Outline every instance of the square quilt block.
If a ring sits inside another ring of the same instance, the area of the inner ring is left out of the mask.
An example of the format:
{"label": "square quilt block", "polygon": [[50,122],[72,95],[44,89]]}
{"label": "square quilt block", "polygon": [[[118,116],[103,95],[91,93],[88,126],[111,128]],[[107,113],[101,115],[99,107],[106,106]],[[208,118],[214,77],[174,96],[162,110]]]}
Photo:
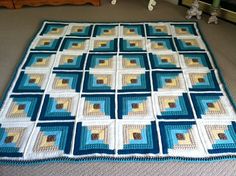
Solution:
{"label": "square quilt block", "polygon": [[134,38],[131,37],[127,38],[120,38],[120,43],[119,41],[120,45],[120,51],[123,52],[144,52],[146,51],[146,47],[144,38]]}
{"label": "square quilt block", "polygon": [[156,125],[154,121],[140,122],[133,122],[119,121],[118,128],[119,131],[118,136],[119,141],[118,142],[118,154],[127,155],[132,153],[137,154],[147,154],[154,155],[158,153],[159,153],[158,139],[157,136]]}
{"label": "square quilt block", "polygon": [[13,92],[44,92],[45,89],[48,81],[49,72],[47,70],[43,71],[44,70],[39,71],[35,70],[24,70],[26,71],[22,71],[19,76],[17,81],[13,90]]}
{"label": "square quilt block", "polygon": [[118,118],[121,119],[153,119],[153,114],[152,105],[151,94],[123,94],[118,95]]}
{"label": "square quilt block", "polygon": [[33,128],[33,124],[29,123],[30,124],[24,123],[26,124],[16,124],[4,123],[0,123],[0,156],[3,157],[22,157],[24,153],[26,145]]}
{"label": "square quilt block", "polygon": [[58,122],[54,123],[38,123],[34,131],[34,133],[31,140],[32,141],[28,147],[28,150],[26,154],[26,158],[31,159],[35,159],[45,157],[56,157],[63,156],[70,153],[71,145],[72,135],[74,124],[71,122]]}
{"label": "square quilt block", "polygon": [[119,71],[118,74],[118,91],[121,92],[145,92],[150,91],[150,81],[149,72],[141,71],[143,70],[139,71],[123,70],[125,71]]}
{"label": "square quilt block", "polygon": [[121,36],[126,37],[143,37],[144,35],[144,26],[141,24],[142,25],[138,24],[121,24],[120,29]]}
{"label": "square quilt block", "polygon": [[116,68],[117,56],[114,54],[90,54],[88,57],[86,66],[86,70],[91,70],[91,71],[95,70],[100,71],[108,70],[112,71]]}
{"label": "square quilt block", "polygon": [[40,37],[35,40],[32,44],[32,46],[31,50],[34,51],[57,51],[59,46],[61,42],[61,38],[59,37],[49,36],[51,37]]}
{"label": "square quilt block", "polygon": [[190,91],[220,91],[220,89],[219,84],[215,75],[214,71],[206,69],[196,70],[192,69],[190,70],[186,70],[184,73],[186,78],[186,82]]}
{"label": "square quilt block", "polygon": [[87,38],[65,38],[62,43],[61,48],[60,46],[60,51],[69,52],[86,52],[88,49],[89,39]]}
{"label": "square quilt block", "polygon": [[99,72],[93,71],[95,72],[86,72],[85,75],[83,90],[83,92],[115,92],[115,81],[116,76],[114,72]]}
{"label": "square quilt block", "polygon": [[79,98],[78,94],[53,94],[47,95],[46,93],[43,106],[41,112],[41,116],[40,114],[39,120],[48,120],[46,121],[53,120],[70,120],[75,119],[76,114],[78,106],[78,102]]}
{"label": "square quilt block", "polygon": [[61,53],[57,55],[54,65],[54,70],[83,70],[84,63],[86,58],[86,54],[84,53],[69,54],[65,53]]}
{"label": "square quilt block", "polygon": [[178,51],[205,51],[205,46],[201,39],[198,37],[191,36],[193,37],[186,36],[182,36],[184,37],[178,37],[174,38],[175,42],[175,44],[177,47]]}
{"label": "square quilt block", "polygon": [[153,87],[154,91],[163,91],[161,92],[170,91],[185,91],[186,89],[185,83],[183,75],[181,71],[154,71],[153,73],[152,71]]}
{"label": "square quilt block", "polygon": [[117,38],[118,36],[118,26],[115,24],[108,25],[104,25],[100,24],[102,25],[96,25],[93,32],[93,37],[110,37]]}
{"label": "square quilt block", "polygon": [[171,24],[171,26],[173,29],[173,31],[174,35],[179,36],[193,36],[198,35],[195,28],[194,24]]}
{"label": "square quilt block", "polygon": [[90,51],[93,52],[116,52],[117,50],[117,38],[102,38],[96,37],[90,42],[92,42],[90,46]]}
{"label": "square quilt block", "polygon": [[210,154],[223,153],[232,153],[236,151],[236,136],[235,138],[236,130],[236,123],[234,122],[227,121],[223,122],[217,122],[203,121],[199,124],[201,131],[202,136],[203,134],[204,144],[206,145],[207,149]]}
{"label": "square quilt block", "polygon": [[51,76],[47,90],[49,92],[72,92],[70,93],[76,92],[80,92],[81,81],[82,77],[82,73],[80,72],[69,72],[63,71],[65,72],[59,71],[54,71]]}
{"label": "square quilt block", "polygon": [[147,39],[148,51],[151,52],[168,52],[175,51],[175,47],[173,42],[172,39],[173,38],[149,38]]}
{"label": "square quilt block", "polygon": [[192,93],[191,96],[193,104],[195,108],[196,113],[198,118],[207,119],[219,119],[217,120],[223,119],[221,120],[230,119],[235,119],[236,117],[235,111],[232,108],[228,99],[221,93]]}
{"label": "square quilt block", "polygon": [[208,53],[181,53],[180,57],[181,59],[181,64],[183,68],[188,68],[192,69],[199,68],[205,68],[212,69],[212,66],[209,58],[207,54]]}
{"label": "square quilt block", "polygon": [[169,24],[163,23],[159,22],[161,23],[151,23],[144,25],[146,26],[147,36],[154,36],[152,37],[159,36],[167,36],[171,35],[171,30]]}
{"label": "square quilt block", "polygon": [[112,119],[116,118],[115,117],[115,111],[114,113],[115,107],[115,97],[113,94],[105,95],[97,95],[93,94],[95,95],[82,95],[80,102],[79,115],[79,119],[92,120]]}
{"label": "square quilt block", "polygon": [[197,157],[202,156],[206,153],[205,152],[200,139],[195,122],[191,122],[185,121],[177,122],[170,121],[166,122],[161,122],[159,123],[161,134],[162,146],[163,154],[164,154],[172,156],[188,156]]}
{"label": "square quilt block", "polygon": [[157,115],[157,118],[162,119],[194,119],[194,117],[193,113],[191,109],[191,106],[187,93],[168,93],[168,95],[167,95],[164,93],[156,93],[155,102],[155,107]]}
{"label": "square quilt block", "polygon": [[125,69],[129,70],[132,69],[136,70],[138,69],[149,70],[148,59],[146,54],[136,53],[131,54],[129,53],[123,53],[125,54],[120,54],[119,57],[118,69]]}
{"label": "square quilt block", "polygon": [[26,95],[12,95],[10,96],[4,109],[1,114],[1,119],[5,121],[35,121],[37,117],[37,113],[38,113],[41,102],[42,95],[24,94]]}
{"label": "square quilt block", "polygon": [[80,24],[76,23],[70,23],[68,27],[68,29],[66,33],[67,36],[84,37],[89,37],[91,36],[92,28],[93,30],[93,25],[85,23],[81,24],[83,23]]}
{"label": "square quilt block", "polygon": [[179,57],[177,53],[175,52],[171,52],[169,53],[149,53],[150,62],[151,62],[152,69],[180,69]]}
{"label": "square quilt block", "polygon": [[66,30],[68,25],[66,24],[50,23],[46,23],[43,28],[40,34],[40,35],[45,36],[60,36],[64,35],[64,34]]}
{"label": "square quilt block", "polygon": [[51,69],[53,62],[55,58],[55,53],[48,52],[50,53],[44,52],[31,52],[27,57],[27,59],[23,67],[21,68],[26,69]]}
{"label": "square quilt block", "polygon": [[93,153],[105,155],[106,154],[113,154],[115,153],[114,146],[114,125],[113,121],[105,121],[98,125],[96,123],[90,122],[79,122],[77,125],[75,140],[74,155],[78,155],[93,154]]}

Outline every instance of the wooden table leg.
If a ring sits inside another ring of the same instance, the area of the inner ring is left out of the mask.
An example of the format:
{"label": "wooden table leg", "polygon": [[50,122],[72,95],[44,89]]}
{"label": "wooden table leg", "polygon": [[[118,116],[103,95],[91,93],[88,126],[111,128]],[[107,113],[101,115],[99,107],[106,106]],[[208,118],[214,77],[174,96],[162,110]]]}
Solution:
{"label": "wooden table leg", "polygon": [[2,1],[0,0],[0,6],[3,6],[7,8],[14,9],[14,5],[12,1]]}

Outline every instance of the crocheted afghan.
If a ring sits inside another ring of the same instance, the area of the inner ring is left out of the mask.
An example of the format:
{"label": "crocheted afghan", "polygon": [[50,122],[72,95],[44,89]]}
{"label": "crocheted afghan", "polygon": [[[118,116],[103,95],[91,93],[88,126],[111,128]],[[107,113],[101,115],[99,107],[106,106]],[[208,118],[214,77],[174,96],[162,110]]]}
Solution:
{"label": "crocheted afghan", "polygon": [[28,48],[2,101],[0,116],[0,163],[12,163],[61,160],[84,161],[97,161],[101,160],[112,161],[153,161],[170,160],[205,161],[235,158],[236,154],[236,114],[233,100],[229,95],[212,55],[203,39],[195,22],[156,22],[134,23],[78,23],[45,21]]}

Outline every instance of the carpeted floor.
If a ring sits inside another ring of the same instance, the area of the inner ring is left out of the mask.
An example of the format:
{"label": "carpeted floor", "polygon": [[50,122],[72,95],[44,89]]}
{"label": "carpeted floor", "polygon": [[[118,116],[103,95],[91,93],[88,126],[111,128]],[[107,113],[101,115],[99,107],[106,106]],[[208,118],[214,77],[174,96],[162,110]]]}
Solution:
{"label": "carpeted floor", "polygon": [[[1,96],[8,83],[13,72],[23,53],[26,48],[27,44],[32,37],[34,33],[39,27],[42,20],[88,21],[94,22],[101,21],[111,22],[118,21],[130,21],[177,20],[184,20],[186,9],[185,7],[177,6],[164,1],[159,1],[157,6],[151,13],[147,9],[148,0],[118,0],[117,6],[112,6],[108,0],[102,0],[102,6],[98,7],[94,7],[89,5],[81,6],[72,6],[44,7],[32,8],[28,7],[17,10],[8,10],[4,8],[0,8],[0,75],[0,94]],[[35,166],[27,166],[23,167],[15,166],[0,166],[0,176],[37,175],[43,176],[44,175],[167,175],[207,175],[222,176],[235,175],[236,171],[236,161],[222,161],[224,162],[206,163],[178,163],[174,162],[164,163],[95,163],[73,164],[51,164]],[[202,20],[199,21],[200,27],[205,35],[205,37],[215,55],[224,77],[235,100],[236,98],[236,52],[235,48],[236,40],[236,25],[220,20],[220,25],[209,25],[206,23],[208,16],[204,15]]]}
{"label": "carpeted floor", "polygon": [[173,162],[169,163],[163,162],[165,163],[93,163],[71,164],[57,163],[37,166],[17,167],[8,166],[0,167],[0,175],[3,176],[54,176],[66,175],[67,176],[235,176],[236,170],[236,161],[226,161],[228,162],[205,164],[207,163],[179,163]]}

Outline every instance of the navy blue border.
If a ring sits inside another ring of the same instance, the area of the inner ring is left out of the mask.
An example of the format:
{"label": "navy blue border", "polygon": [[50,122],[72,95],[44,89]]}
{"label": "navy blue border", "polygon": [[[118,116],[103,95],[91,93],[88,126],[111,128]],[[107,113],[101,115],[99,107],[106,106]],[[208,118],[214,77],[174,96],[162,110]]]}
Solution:
{"label": "navy blue border", "polygon": [[[45,164],[53,162],[67,162],[72,163],[95,162],[149,162],[167,162],[171,161],[196,162],[216,162],[228,160],[236,160],[236,155],[227,155],[223,156],[214,156],[205,158],[201,157],[197,158],[187,157],[189,158],[183,157],[170,157],[172,156],[164,157],[144,157],[146,158],[140,157],[131,157],[127,158],[123,157],[116,158],[112,157],[100,157],[94,156],[94,157],[74,158],[63,157],[46,159],[29,161],[19,160],[0,160],[0,165],[28,165],[41,164]],[[41,26],[36,32],[28,43],[23,53],[23,55],[18,63],[14,72],[11,77],[10,81],[7,86],[0,101],[0,109],[6,99],[7,94],[12,85],[17,74],[17,72],[23,61],[29,49],[29,47],[32,42],[42,28],[42,25],[47,22],[57,22],[66,23],[79,22],[77,21],[69,21],[49,20],[43,20],[39,26]],[[197,26],[199,33],[211,56],[215,67],[218,71],[219,77],[224,86],[224,90],[226,93],[235,111],[236,109],[236,105],[235,101],[230,92],[224,79],[221,71],[215,58],[217,58],[213,54],[211,49],[207,43],[205,37],[199,27],[198,23],[195,21],[187,21],[193,23]],[[186,21],[177,21],[160,20],[158,21],[144,21],[147,22],[179,22],[186,23]],[[94,22],[88,21],[87,20],[79,23],[92,23]],[[129,23],[140,23],[143,21],[134,21]],[[100,22],[101,23],[118,23],[119,22]],[[123,21],[121,21],[119,23],[128,23]]]}

